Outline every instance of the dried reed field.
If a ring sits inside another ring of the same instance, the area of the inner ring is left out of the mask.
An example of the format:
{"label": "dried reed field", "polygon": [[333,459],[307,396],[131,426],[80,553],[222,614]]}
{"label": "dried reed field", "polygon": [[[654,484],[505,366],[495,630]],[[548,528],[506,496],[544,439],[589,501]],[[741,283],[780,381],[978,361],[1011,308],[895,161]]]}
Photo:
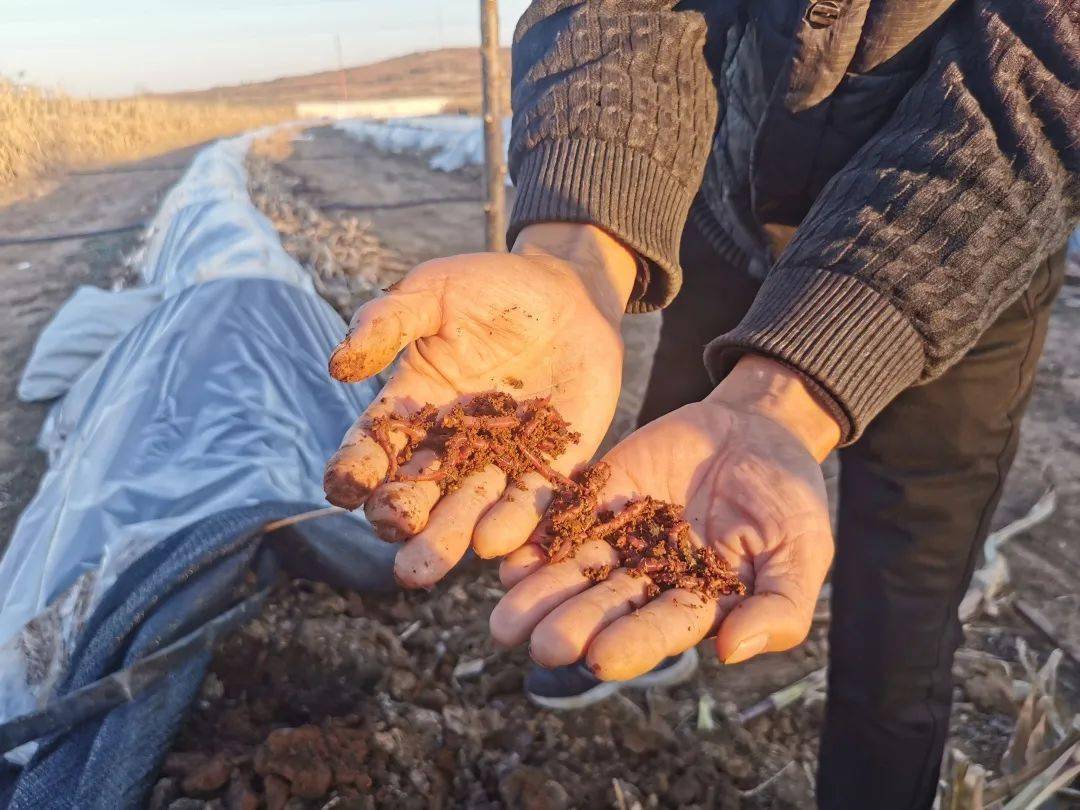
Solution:
{"label": "dried reed field", "polygon": [[213,138],[236,133],[286,119],[293,113],[290,106],[265,106],[139,98],[111,100],[85,100],[0,79],[0,173],[0,195],[13,186],[64,168],[138,159]]}

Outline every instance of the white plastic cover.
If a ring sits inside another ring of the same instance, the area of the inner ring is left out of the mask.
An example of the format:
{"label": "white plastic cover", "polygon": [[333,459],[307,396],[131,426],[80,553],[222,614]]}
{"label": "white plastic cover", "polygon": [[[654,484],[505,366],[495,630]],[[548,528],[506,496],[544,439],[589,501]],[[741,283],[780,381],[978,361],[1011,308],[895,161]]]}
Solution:
{"label": "white plastic cover", "polygon": [[18,386],[17,395],[23,401],[44,401],[64,395],[75,381],[103,354],[150,312],[163,298],[159,287],[144,287],[115,292],[88,285],[79,287],[68,301],[62,306],[37,339]]}
{"label": "white plastic cover", "polygon": [[[277,278],[314,294],[312,279],[284,250],[270,221],[250,202],[244,160],[252,142],[272,131],[266,129],[215,142],[198,153],[179,182],[169,191],[144,236],[144,245],[135,258],[146,287],[130,290],[131,298],[174,295],[190,285],[218,278]],[[53,463],[81,413],[103,364],[95,361],[138,321],[134,317],[106,339],[106,329],[101,322],[110,309],[122,318],[123,296],[110,303],[110,293],[98,290],[85,303],[77,303],[78,294],[68,301],[38,340],[19,389],[20,398],[45,399],[63,395],[69,387],[73,390],[48,413],[37,442]],[[67,371],[77,367],[86,371],[79,377],[69,377]],[[48,355],[35,363],[39,351]]]}
{"label": "white plastic cover", "polygon": [[216,142],[199,153],[181,180],[167,195],[149,228],[146,248],[140,259],[141,274],[146,284],[163,286],[166,295],[172,295],[192,284],[225,277],[277,278],[314,294],[311,277],[286,253],[272,224],[250,201],[244,159],[252,141],[264,132],[256,132]]}
{"label": "white plastic cover", "polygon": [[[436,170],[453,171],[468,166],[482,166],[484,159],[482,120],[475,116],[429,116],[431,117],[398,118],[382,121],[351,119],[335,122],[334,127],[360,141],[394,154],[409,153],[427,154],[429,165]],[[509,145],[511,118],[503,119],[503,141],[505,150]]]}
{"label": "white plastic cover", "polygon": [[[180,181],[170,191],[147,230],[144,247],[137,259],[145,286],[116,295],[94,286],[81,286],[54,317],[37,340],[18,387],[18,396],[25,401],[49,400],[64,395],[78,377],[149,312],[164,295],[173,295],[192,284],[224,277],[277,278],[314,293],[311,277],[285,252],[271,222],[250,202],[244,159],[252,141],[269,131],[262,130],[214,143],[198,153]],[[42,445],[50,448],[57,437],[44,434]]]}
{"label": "white plastic cover", "polygon": [[[172,217],[158,217],[142,273],[172,292],[84,373],[54,410],[42,438],[51,437],[52,465],[19,521],[0,564],[0,721],[32,709],[50,688],[82,623],[120,572],[156,542],[192,522],[226,508],[269,501],[323,502],[321,469],[347,427],[377,392],[373,385],[346,386],[330,380],[326,370],[327,355],[346,330],[343,320],[311,290],[303,271],[275,244],[250,213],[223,219],[213,216],[214,210],[242,211],[250,202],[218,199],[203,184],[226,183],[225,195],[243,188],[241,138],[209,146],[170,196]],[[275,262],[262,268],[258,256],[277,256]]]}

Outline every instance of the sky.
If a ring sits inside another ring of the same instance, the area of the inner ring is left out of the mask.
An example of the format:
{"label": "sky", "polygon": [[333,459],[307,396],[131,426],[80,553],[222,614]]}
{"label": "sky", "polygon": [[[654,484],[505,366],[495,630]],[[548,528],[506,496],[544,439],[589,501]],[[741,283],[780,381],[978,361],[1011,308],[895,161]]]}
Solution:
{"label": "sky", "polygon": [[[338,64],[336,37],[340,37],[343,64],[350,67],[405,53],[441,47],[478,45],[479,0],[4,0],[0,28],[0,76],[84,96],[116,96],[134,92],[196,89],[336,68]],[[529,0],[500,0],[501,39],[508,45],[516,22]]]}

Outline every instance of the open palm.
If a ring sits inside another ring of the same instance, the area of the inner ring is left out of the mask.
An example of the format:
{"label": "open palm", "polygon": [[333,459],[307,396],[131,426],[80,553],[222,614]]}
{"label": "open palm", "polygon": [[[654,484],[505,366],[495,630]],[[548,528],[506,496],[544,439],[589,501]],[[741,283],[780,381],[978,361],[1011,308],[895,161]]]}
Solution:
{"label": "open palm", "polygon": [[[443,497],[434,481],[381,483],[388,470],[388,456],[367,428],[373,418],[385,414],[406,415],[429,403],[441,408],[482,392],[504,391],[519,399],[547,396],[581,439],[551,465],[565,475],[594,454],[614,414],[621,382],[622,344],[617,325],[622,306],[589,290],[573,267],[549,255],[477,254],[438,260],[419,266],[382,297],[366,304],[354,316],[350,333],[331,357],[330,372],[339,381],[356,382],[378,373],[405,349],[384,389],[350,431],[326,468],[325,489],[330,502],[352,509],[364,504],[367,516],[382,538],[395,541],[408,539],[397,555],[395,570],[401,583],[410,587],[429,587],[443,577],[473,543],[480,556],[500,556],[526,542],[551,496],[549,483],[536,472],[509,488],[504,474],[493,465],[471,476],[459,488]],[[404,474],[417,474],[433,463],[431,453],[420,451],[401,469]]]}
{"label": "open palm", "polygon": [[618,563],[615,551],[603,541],[582,545],[571,559],[548,565],[536,543],[522,547],[503,561],[502,580],[510,589],[491,616],[494,639],[509,646],[529,640],[532,657],[543,666],[567,665],[584,658],[598,678],[622,681],[646,672],[667,656],[680,653],[715,632],[719,657],[730,664],[761,652],[788,649],[806,638],[817,596],[832,559],[833,547],[823,478],[816,460],[791,433],[769,418],[708,400],[681,408],[635,432],[604,457],[612,472],[605,489],[606,504],[615,509],[628,499],[645,495],[684,505],[693,541],[711,547],[730,564],[747,586],[747,595],[706,599],[688,590],[672,589],[649,601],[646,580],[618,570],[596,585],[586,575],[587,569]]}

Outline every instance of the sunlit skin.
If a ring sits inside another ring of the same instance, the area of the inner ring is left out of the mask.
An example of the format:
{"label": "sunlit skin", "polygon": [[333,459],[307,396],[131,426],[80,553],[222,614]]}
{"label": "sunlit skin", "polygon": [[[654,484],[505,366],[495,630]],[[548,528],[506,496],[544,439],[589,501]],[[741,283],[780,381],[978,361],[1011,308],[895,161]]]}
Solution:
{"label": "sunlit skin", "polygon": [[[447,573],[471,545],[481,557],[504,557],[500,573],[509,591],[490,616],[493,639],[505,645],[529,642],[533,659],[547,667],[585,660],[599,678],[628,679],[715,633],[718,656],[728,664],[793,646],[804,640],[833,551],[825,491],[819,464],[839,439],[839,427],[791,369],[762,357],[745,357],[707,399],[684,407],[634,432],[604,457],[613,470],[604,495],[609,507],[645,494],[684,505],[694,541],[711,546],[740,574],[748,595],[709,601],[686,591],[670,590],[649,601],[646,581],[617,570],[604,582],[593,585],[582,572],[587,567],[616,562],[612,548],[600,543],[582,546],[573,558],[549,566],[533,538],[551,487],[536,474],[518,490],[494,467],[474,475],[461,489],[442,497],[433,482],[383,484],[387,457],[362,427],[368,418],[388,410],[409,411],[428,401],[440,406],[483,390],[506,390],[519,398],[546,395],[582,436],[582,441],[552,465],[566,474],[590,459],[610,423],[619,393],[622,353],[617,329],[637,272],[635,258],[616,241],[588,225],[541,225],[525,229],[510,256],[483,254],[441,260],[418,267],[387,296],[364,306],[354,317],[352,331],[330,362],[336,378],[354,382],[377,373],[405,350],[382,394],[351,431],[326,471],[329,499],[352,509],[366,502],[366,512],[384,538],[405,541],[396,557],[395,574],[406,587],[430,587]],[[432,458],[420,452],[406,471],[422,470]]]}

